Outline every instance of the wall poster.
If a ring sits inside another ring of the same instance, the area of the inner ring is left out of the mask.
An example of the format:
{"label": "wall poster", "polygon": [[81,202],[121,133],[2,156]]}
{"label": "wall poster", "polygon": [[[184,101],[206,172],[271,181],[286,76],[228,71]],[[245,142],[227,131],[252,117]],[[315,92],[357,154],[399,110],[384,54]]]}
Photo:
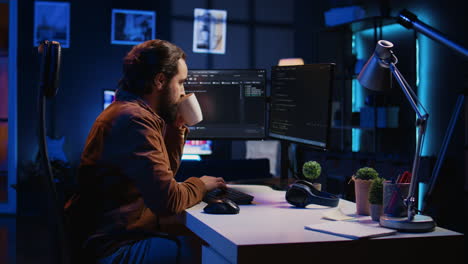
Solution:
{"label": "wall poster", "polygon": [[225,54],[226,38],[226,31],[227,11],[223,10],[219,10],[207,9],[196,8],[194,11],[194,18],[193,41],[193,52],[200,53],[204,53]]}
{"label": "wall poster", "polygon": [[135,45],[148,40],[155,39],[156,33],[156,12],[152,11],[126,10],[120,9],[112,9],[112,16],[111,41],[112,44],[129,45]]}
{"label": "wall poster", "polygon": [[70,48],[70,3],[66,2],[55,2],[35,1],[34,24],[34,32],[33,45],[36,47],[40,45],[41,41],[46,40],[59,42],[62,48]]}

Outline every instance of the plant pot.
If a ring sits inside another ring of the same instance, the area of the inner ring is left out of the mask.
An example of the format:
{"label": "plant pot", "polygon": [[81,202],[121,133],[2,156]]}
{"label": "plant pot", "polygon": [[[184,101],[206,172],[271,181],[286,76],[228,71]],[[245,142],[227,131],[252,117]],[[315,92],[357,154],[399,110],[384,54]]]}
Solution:
{"label": "plant pot", "polygon": [[373,221],[378,221],[380,220],[380,216],[383,215],[383,205],[381,204],[370,204],[370,214]]}
{"label": "plant pot", "polygon": [[359,215],[369,215],[370,213],[370,204],[368,200],[369,195],[369,191],[372,180],[366,180],[356,179],[353,175],[353,179],[355,184],[355,195],[356,209],[356,213]]}
{"label": "plant pot", "polygon": [[321,191],[321,185],[322,187],[321,183],[312,183],[313,186],[316,190]]}

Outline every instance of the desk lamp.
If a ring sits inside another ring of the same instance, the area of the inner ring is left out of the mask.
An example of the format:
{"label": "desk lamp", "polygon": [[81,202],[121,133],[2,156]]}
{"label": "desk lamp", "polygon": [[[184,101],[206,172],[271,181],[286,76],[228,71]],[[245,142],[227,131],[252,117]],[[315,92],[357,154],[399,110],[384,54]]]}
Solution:
{"label": "desk lamp", "polygon": [[380,221],[381,226],[408,232],[423,232],[430,231],[435,227],[435,223],[431,217],[419,214],[416,214],[416,200],[415,193],[418,182],[418,173],[421,155],[421,150],[426,130],[427,122],[429,116],[426,110],[418,99],[416,95],[396,66],[398,60],[392,50],[394,44],[385,40],[378,40],[375,51],[364,66],[357,79],[363,87],[371,90],[382,91],[389,87],[391,76],[394,76],[410,104],[417,116],[416,125],[418,134],[412,169],[412,175],[409,193],[405,200],[405,204],[407,208],[407,217],[397,217],[381,216]]}
{"label": "desk lamp", "polygon": [[[412,29],[442,44],[456,52],[465,59],[468,59],[468,49],[457,43],[451,40],[442,33],[421,21],[420,21],[416,15],[405,9],[402,10],[397,18],[397,22],[408,29]],[[453,133],[456,123],[458,119],[464,103],[466,95],[466,91],[459,95],[453,111],[453,113],[444,137],[441,148],[438,155],[429,183],[428,190],[425,195],[422,204],[420,204],[422,211],[424,211],[428,198],[432,192],[440,170],[445,158],[447,148]]]}

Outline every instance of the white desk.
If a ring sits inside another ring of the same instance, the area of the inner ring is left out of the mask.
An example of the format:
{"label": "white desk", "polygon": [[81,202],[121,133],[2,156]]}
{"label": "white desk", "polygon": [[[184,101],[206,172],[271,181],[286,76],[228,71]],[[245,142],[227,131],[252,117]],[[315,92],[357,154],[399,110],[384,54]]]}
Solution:
{"label": "white desk", "polygon": [[[309,205],[305,210],[293,207],[285,201],[285,191],[273,191],[270,187],[257,185],[229,185],[232,187],[255,196],[254,205],[240,205],[240,213],[236,215],[215,215],[203,213],[203,209],[206,204],[203,202],[187,210],[181,219],[185,225],[199,237],[207,243],[202,246],[202,263],[290,263],[311,258],[315,261],[322,260],[332,263],[353,260],[360,263],[374,262],[382,258],[397,257],[392,252],[398,252],[398,263],[413,257],[418,251],[425,249],[422,253],[428,256],[432,253],[431,249],[444,249],[444,258],[455,256],[458,261],[444,263],[458,263],[459,259],[463,256],[463,234],[437,227],[434,232],[415,234],[401,233],[391,236],[369,239],[354,240],[304,229],[304,225],[325,222],[322,216],[325,211],[337,209],[315,205]],[[346,214],[352,214],[356,211],[354,203],[341,199],[338,206]],[[391,248],[387,257],[382,256],[386,248]],[[362,217],[362,220],[370,220],[370,217]],[[417,257],[418,262],[425,258]],[[427,260],[435,260],[428,257]]]}

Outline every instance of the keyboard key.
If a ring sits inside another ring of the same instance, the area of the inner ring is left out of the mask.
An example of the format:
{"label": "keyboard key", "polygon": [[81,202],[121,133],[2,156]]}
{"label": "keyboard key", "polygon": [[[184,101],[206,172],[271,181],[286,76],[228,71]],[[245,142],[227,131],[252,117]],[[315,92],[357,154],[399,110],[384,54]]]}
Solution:
{"label": "keyboard key", "polygon": [[211,200],[220,200],[224,198],[230,199],[231,200],[237,204],[250,204],[254,198],[254,197],[250,195],[232,188],[220,189],[222,188],[218,188],[211,191],[206,194],[203,200],[207,202]]}

